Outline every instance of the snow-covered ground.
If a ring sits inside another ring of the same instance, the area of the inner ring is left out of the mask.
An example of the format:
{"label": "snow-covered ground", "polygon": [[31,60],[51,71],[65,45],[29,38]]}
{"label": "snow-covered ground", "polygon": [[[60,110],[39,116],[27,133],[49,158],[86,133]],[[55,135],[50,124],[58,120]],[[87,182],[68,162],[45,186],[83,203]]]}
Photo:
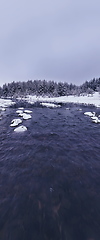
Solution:
{"label": "snow-covered ground", "polygon": [[4,108],[9,107],[9,106],[14,104],[16,102],[11,101],[13,100],[8,99],[4,99],[0,98],[0,107],[1,111],[3,107],[4,110]]}
{"label": "snow-covered ground", "polygon": [[87,96],[89,95],[85,96],[71,96],[73,95],[69,96],[55,97],[50,98],[48,97],[41,97],[40,95],[40,97],[28,95],[27,98],[24,99],[30,103],[33,103],[37,101],[42,102],[46,102],[51,103],[49,102],[53,103],[51,102],[56,103],[71,103],[86,104],[91,104],[97,106],[95,107],[100,107],[100,94],[97,92],[96,91],[93,95]]}
{"label": "snow-covered ground", "polygon": [[[75,96],[71,95],[69,96],[53,97],[52,98],[39,96],[40,97],[29,95],[25,98],[20,98],[32,104],[35,102],[39,101],[40,102],[45,103],[44,105],[46,106],[46,103],[71,103],[86,104],[91,104],[97,106],[95,107],[100,107],[100,94],[97,92],[96,91],[93,95],[87,96],[89,95],[83,96]],[[13,104],[15,103],[11,100],[7,99],[0,99],[0,108],[4,108],[8,107]],[[54,105],[50,106],[53,107],[53,106]],[[55,104],[54,107],[56,107]]]}
{"label": "snow-covered ground", "polygon": [[60,105],[57,105],[53,103],[49,103],[45,102],[47,103],[43,102],[40,104],[43,106],[52,108],[61,107]]}

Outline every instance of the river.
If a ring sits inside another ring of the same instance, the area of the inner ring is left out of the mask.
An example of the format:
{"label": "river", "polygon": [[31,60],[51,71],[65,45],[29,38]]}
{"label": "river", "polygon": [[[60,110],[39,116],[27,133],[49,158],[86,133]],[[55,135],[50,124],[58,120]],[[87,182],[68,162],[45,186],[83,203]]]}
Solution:
{"label": "river", "polygon": [[[95,111],[99,116],[100,112],[100,109],[92,106],[87,106],[83,105],[79,106],[74,104],[64,104],[59,108],[51,109],[38,104],[30,105],[23,103],[23,105],[21,104],[10,107],[2,114],[2,118],[0,121],[0,240],[100,240],[100,124],[93,123],[90,117],[84,115],[84,112],[89,111]],[[23,124],[27,127],[27,132],[19,133],[14,132],[14,127],[10,127],[10,124],[13,119],[18,117],[16,110],[24,105],[24,109],[32,110],[32,118],[28,120],[23,120]]]}

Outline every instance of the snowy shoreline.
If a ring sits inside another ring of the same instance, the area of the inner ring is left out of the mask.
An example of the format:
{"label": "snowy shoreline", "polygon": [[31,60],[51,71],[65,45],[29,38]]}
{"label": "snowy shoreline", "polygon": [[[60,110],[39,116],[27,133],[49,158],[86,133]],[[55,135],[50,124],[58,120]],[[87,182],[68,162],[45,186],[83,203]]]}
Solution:
{"label": "snowy shoreline", "polygon": [[29,103],[33,104],[33,103],[37,101],[41,102],[52,103],[73,103],[80,104],[93,105],[97,107],[100,107],[100,96],[99,92],[95,92],[93,95],[87,96],[88,95],[84,96],[74,96],[72,95],[68,96],[54,97],[48,98],[50,97],[46,97],[38,96],[40,97],[29,95],[25,98],[23,99]]}
{"label": "snowy shoreline", "polygon": [[[80,104],[93,105],[97,107],[100,107],[100,96],[99,92],[95,92],[93,95],[87,96],[89,95],[83,96],[75,96],[71,95],[69,96],[53,97],[44,97],[40,96],[36,97],[38,96],[27,95],[26,97],[20,98],[16,98],[19,100],[24,100],[31,104],[33,104],[38,101],[38,102],[49,103],[58,103],[56,104],[63,103],[73,103]],[[14,103],[16,103],[11,100],[7,99],[2,99],[1,97],[0,102],[0,108],[5,108],[10,106],[14,104]]]}
{"label": "snowy shoreline", "polygon": [[16,103],[9,99],[0,98],[0,108],[2,111],[2,108],[6,108]]}

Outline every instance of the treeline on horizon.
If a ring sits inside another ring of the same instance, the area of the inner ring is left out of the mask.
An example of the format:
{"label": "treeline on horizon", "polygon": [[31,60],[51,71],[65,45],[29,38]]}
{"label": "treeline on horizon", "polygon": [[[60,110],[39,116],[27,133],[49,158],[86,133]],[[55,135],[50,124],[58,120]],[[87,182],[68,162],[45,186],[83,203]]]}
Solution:
{"label": "treeline on horizon", "polygon": [[69,84],[65,82],[59,82],[42,80],[37,80],[31,81],[33,80],[29,80],[26,82],[15,82],[13,81],[12,83],[4,84],[3,87],[0,87],[0,97],[15,97],[13,98],[22,97],[28,95],[45,96],[52,97],[63,96],[74,95],[89,94],[93,94],[95,90],[96,91],[100,92],[100,78],[96,79],[95,78],[89,81],[89,82],[87,81],[81,85],[79,86],[74,85],[76,84]]}

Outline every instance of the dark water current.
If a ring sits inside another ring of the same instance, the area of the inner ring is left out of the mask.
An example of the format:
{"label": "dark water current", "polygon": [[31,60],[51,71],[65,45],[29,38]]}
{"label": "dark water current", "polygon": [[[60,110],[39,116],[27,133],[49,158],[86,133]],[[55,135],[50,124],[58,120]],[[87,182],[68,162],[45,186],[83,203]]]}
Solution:
{"label": "dark water current", "polygon": [[[97,114],[100,114],[100,110],[93,107],[80,106],[83,110],[79,111],[79,106],[71,104],[55,109],[45,108],[37,106],[33,106],[27,109],[32,110],[32,119],[28,120],[23,120],[23,124],[29,129],[23,133],[15,133],[13,128],[10,127],[11,120],[18,117],[15,107],[9,108],[4,112],[1,120],[0,121],[0,240],[100,240],[100,124],[92,123],[91,118],[82,114],[86,111],[96,111]],[[70,107],[70,109],[66,109],[66,107]]]}

